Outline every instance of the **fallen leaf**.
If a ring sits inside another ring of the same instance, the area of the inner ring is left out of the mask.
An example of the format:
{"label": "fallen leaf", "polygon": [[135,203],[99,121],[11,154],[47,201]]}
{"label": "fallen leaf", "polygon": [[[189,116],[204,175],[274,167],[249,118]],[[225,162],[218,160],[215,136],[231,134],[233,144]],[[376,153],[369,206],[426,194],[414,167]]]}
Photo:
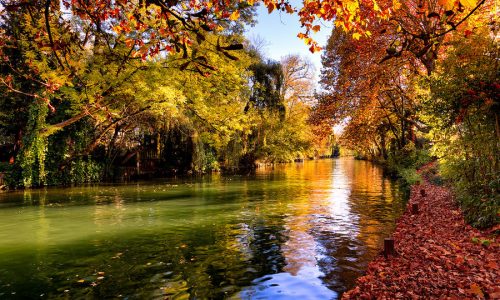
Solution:
{"label": "fallen leaf", "polygon": [[475,283],[471,284],[470,287],[469,292],[477,295],[480,297],[484,297],[484,295],[479,285]]}

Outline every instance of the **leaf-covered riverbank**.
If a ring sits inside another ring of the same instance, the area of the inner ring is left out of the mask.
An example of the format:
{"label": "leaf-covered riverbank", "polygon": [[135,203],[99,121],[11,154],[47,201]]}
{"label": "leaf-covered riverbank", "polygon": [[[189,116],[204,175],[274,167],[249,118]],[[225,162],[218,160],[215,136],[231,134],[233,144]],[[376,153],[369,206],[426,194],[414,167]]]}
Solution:
{"label": "leaf-covered riverbank", "polygon": [[[466,224],[462,212],[456,203],[450,188],[434,185],[425,180],[422,184],[412,186],[408,209],[398,221],[396,230],[393,235],[397,254],[386,259],[381,254],[369,265],[366,275],[358,279],[358,286],[343,295],[343,299],[388,299],[463,298],[500,299],[500,276],[499,259],[498,226],[482,231],[476,229]],[[411,208],[414,203],[418,203],[418,213],[412,215]]]}

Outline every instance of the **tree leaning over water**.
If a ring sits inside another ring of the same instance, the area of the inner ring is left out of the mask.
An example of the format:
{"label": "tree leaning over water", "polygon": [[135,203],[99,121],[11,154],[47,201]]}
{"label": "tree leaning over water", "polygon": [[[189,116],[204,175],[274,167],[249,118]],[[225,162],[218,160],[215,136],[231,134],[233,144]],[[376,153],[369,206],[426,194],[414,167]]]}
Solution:
{"label": "tree leaning over water", "polygon": [[[52,2],[26,2],[6,1],[3,6],[5,13],[2,17],[2,86],[2,128],[6,153],[2,160],[10,160],[11,184],[25,186],[102,180],[102,175],[111,178],[136,174],[140,169],[153,174],[158,171],[158,163],[173,173],[196,172],[254,163],[254,159],[272,157],[273,149],[262,150],[262,143],[250,147],[249,136],[270,126],[270,118],[258,119],[256,110],[248,111],[248,99],[252,102],[250,87],[255,91],[260,89],[252,78],[265,59],[242,49],[245,42],[241,35],[243,23],[252,23],[253,7],[248,6],[238,7],[239,17],[217,21],[217,29],[205,29],[198,17],[185,13],[186,18],[197,18],[197,21],[166,23],[167,29],[174,31],[165,43],[171,45],[154,52],[149,48],[158,31],[167,30],[157,24],[145,31],[145,18],[151,21],[150,10],[159,8],[153,5],[142,6],[148,11],[134,11],[127,22],[112,26],[120,17],[111,15],[125,13],[128,8],[110,13],[104,8],[90,6],[83,8],[83,3],[75,1],[60,7]],[[284,153],[271,159],[278,161],[290,160],[307,153],[311,145],[308,141],[303,144],[290,141],[279,147]],[[251,162],[239,161],[249,153],[253,153]],[[183,35],[189,33],[193,39],[179,40]],[[273,63],[277,72],[281,72],[281,64]],[[293,145],[304,145],[297,149],[285,148]],[[187,32],[180,30],[175,34],[175,28],[184,28]],[[138,54],[147,48],[148,55]],[[176,15],[155,16],[159,19]],[[203,31],[192,27],[196,23]],[[102,20],[93,17],[102,14]]]}

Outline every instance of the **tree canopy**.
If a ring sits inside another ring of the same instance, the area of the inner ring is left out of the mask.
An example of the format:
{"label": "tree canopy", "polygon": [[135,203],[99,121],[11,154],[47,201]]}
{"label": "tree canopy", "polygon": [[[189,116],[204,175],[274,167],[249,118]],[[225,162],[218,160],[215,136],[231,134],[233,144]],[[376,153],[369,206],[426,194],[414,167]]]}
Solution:
{"label": "tree canopy", "polygon": [[[214,169],[243,169],[256,163],[281,162],[331,154],[337,141],[361,157],[382,160],[393,172],[418,182],[414,167],[436,157],[442,161],[444,175],[467,182],[464,186],[481,192],[485,199],[497,199],[499,122],[498,114],[498,17],[492,0],[384,0],[302,1],[296,5],[284,0],[205,0],[187,1],[139,0],[135,1],[83,0],[44,1],[0,0],[0,125],[3,168],[9,170],[13,186],[32,186],[64,182],[82,182],[158,172],[160,164],[172,173],[201,172]],[[324,48],[320,90],[315,92],[312,65],[297,55],[286,56],[280,61],[272,61],[256,51],[243,35],[245,26],[254,24],[256,5],[264,5],[268,12],[298,14],[302,29],[297,35],[313,53],[322,49],[312,37],[312,33],[325,29],[324,22],[334,25],[328,43]],[[493,221],[495,201],[482,205],[489,215],[481,224]],[[332,137],[332,126],[344,126],[341,137]]]}

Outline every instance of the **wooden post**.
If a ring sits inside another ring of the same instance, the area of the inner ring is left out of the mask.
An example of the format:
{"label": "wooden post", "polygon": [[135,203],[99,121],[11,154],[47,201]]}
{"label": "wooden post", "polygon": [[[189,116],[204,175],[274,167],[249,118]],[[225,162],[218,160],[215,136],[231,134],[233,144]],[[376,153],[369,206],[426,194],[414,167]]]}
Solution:
{"label": "wooden post", "polygon": [[411,208],[411,212],[413,215],[418,214],[419,210],[418,205],[418,203],[412,203]]}
{"label": "wooden post", "polygon": [[385,238],[384,241],[384,255],[386,258],[391,255],[395,255],[394,240],[393,238]]}

